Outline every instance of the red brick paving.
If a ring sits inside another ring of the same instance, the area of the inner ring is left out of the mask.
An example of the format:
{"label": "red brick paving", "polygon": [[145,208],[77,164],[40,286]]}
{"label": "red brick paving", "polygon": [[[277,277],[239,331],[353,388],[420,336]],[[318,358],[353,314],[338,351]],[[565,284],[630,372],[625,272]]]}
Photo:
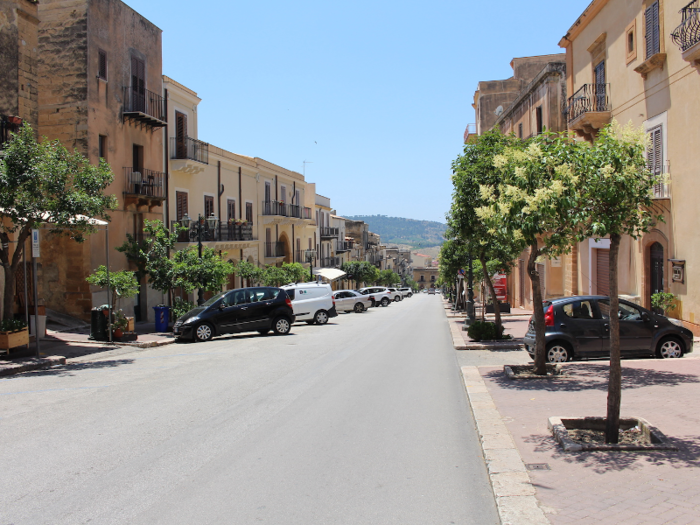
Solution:
{"label": "red brick paving", "polygon": [[555,381],[510,381],[502,374],[502,367],[479,367],[480,371],[525,463],[548,463],[551,471],[529,471],[540,502],[553,524],[681,524],[700,523],[700,413],[696,407],[700,396],[700,356],[691,355],[679,360],[623,360],[622,416],[642,416],[662,431],[680,448],[679,452],[593,452],[564,453],[554,441],[547,427],[549,416],[605,416],[608,366],[606,361],[574,363],[565,366],[573,373],[569,378]]}

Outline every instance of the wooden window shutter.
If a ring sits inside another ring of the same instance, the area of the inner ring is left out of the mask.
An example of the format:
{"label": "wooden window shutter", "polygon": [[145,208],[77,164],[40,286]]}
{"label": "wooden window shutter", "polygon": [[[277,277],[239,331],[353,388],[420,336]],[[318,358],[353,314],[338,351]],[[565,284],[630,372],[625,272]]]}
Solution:
{"label": "wooden window shutter", "polygon": [[645,10],[645,30],[646,58],[647,59],[660,52],[659,2],[657,1]]}
{"label": "wooden window shutter", "polygon": [[662,131],[662,126],[654,127],[649,133],[650,139],[647,154],[647,167],[653,175],[660,175],[663,171]]}
{"label": "wooden window shutter", "polygon": [[176,123],[176,158],[181,159],[187,158],[186,144],[187,128],[187,117],[185,114],[175,111]]}
{"label": "wooden window shutter", "polygon": [[188,214],[188,194],[185,192],[176,192],[176,218],[179,222],[184,216]]}
{"label": "wooden window shutter", "polygon": [[107,80],[107,56],[105,51],[100,49],[98,52],[99,59],[98,68],[98,77],[104,80]]}

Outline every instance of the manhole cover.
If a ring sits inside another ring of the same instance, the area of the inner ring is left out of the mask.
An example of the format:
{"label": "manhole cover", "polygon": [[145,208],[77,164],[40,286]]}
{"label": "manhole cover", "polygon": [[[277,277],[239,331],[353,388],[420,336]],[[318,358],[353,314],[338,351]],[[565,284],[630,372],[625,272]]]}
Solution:
{"label": "manhole cover", "polygon": [[549,465],[546,463],[534,463],[530,464],[525,464],[527,470],[551,470]]}

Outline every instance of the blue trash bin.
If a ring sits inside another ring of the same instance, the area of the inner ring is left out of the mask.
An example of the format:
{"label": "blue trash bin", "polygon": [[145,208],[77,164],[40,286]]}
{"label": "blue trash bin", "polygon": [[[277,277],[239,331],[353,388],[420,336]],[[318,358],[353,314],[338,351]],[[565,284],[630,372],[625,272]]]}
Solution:
{"label": "blue trash bin", "polygon": [[169,307],[165,306],[158,306],[154,307],[155,312],[155,328],[156,332],[167,332],[169,323]]}

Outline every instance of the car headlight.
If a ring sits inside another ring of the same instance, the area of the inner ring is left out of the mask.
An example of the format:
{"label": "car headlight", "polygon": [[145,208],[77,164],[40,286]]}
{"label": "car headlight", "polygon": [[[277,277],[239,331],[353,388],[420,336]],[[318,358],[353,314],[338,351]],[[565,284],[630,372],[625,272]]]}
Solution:
{"label": "car headlight", "polygon": [[673,318],[667,318],[668,320],[669,321],[675,325],[681,327],[683,327],[683,324],[681,320]]}
{"label": "car headlight", "polygon": [[187,319],[182,323],[185,324],[190,324],[193,322],[197,321],[199,318],[198,316],[194,316]]}

